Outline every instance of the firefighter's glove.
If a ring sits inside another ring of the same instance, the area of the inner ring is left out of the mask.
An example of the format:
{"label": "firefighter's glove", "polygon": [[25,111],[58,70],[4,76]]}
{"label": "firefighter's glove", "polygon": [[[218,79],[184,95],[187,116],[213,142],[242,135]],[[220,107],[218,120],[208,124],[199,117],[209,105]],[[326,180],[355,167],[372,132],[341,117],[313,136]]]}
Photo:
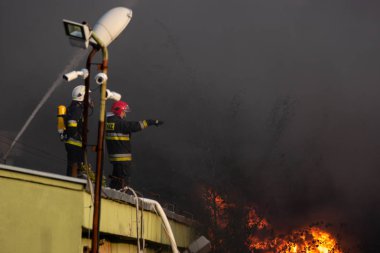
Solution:
{"label": "firefighter's glove", "polygon": [[62,133],[59,134],[60,141],[64,141],[66,139],[66,135]]}
{"label": "firefighter's glove", "polygon": [[149,119],[151,120],[147,120],[147,122],[149,126],[153,125],[158,126],[163,124],[163,121],[157,120],[153,120]]}
{"label": "firefighter's glove", "polygon": [[159,120],[155,120],[154,125],[158,127],[159,126],[163,124],[164,122]]}

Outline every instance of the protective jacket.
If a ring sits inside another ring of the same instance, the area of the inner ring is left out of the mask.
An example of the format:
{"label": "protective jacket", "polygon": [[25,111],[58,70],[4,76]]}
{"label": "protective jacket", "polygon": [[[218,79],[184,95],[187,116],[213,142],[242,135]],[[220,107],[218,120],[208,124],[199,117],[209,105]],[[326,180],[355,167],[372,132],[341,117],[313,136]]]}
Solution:
{"label": "protective jacket", "polygon": [[131,145],[130,141],[132,133],[140,131],[146,128],[151,125],[154,125],[154,121],[150,120],[134,121],[127,121],[115,115],[107,116],[106,125],[106,132],[105,136],[108,154],[109,161],[112,163],[117,163],[128,162],[132,160],[131,149]]}
{"label": "protective jacket", "polygon": [[65,119],[65,124],[66,128],[65,135],[65,143],[71,145],[77,146],[78,147],[82,147],[82,134],[83,112],[83,103],[77,101],[73,101],[67,109],[67,113]]}

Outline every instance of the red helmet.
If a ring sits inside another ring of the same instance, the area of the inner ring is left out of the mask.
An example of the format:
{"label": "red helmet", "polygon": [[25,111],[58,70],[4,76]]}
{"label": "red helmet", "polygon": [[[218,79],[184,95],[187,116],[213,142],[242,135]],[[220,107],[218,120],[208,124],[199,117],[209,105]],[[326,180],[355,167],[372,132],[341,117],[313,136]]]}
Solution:
{"label": "red helmet", "polygon": [[128,112],[130,111],[130,107],[129,106],[126,102],[122,101],[117,101],[112,105],[111,110],[115,115],[120,117],[122,112],[125,111],[123,112]]}

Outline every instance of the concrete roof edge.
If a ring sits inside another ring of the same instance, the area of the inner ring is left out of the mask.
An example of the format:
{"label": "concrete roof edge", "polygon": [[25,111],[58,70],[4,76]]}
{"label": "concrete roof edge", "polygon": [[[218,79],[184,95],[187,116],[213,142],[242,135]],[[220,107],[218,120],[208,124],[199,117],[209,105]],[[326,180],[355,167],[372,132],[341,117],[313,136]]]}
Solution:
{"label": "concrete roof edge", "polygon": [[12,171],[25,174],[39,176],[47,178],[56,179],[60,180],[65,181],[82,184],[86,186],[87,182],[85,179],[81,179],[72,177],[65,176],[52,173],[45,172],[28,169],[9,165],[3,164],[0,163],[0,170],[5,170]]}

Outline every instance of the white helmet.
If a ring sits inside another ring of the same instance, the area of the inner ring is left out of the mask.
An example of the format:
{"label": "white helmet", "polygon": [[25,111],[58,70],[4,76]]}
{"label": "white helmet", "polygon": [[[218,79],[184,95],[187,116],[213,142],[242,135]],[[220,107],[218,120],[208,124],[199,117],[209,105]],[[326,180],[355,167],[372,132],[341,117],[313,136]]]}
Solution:
{"label": "white helmet", "polygon": [[73,89],[72,94],[72,100],[77,101],[83,101],[84,99],[85,91],[85,87],[84,85],[80,85],[78,86],[77,86]]}

